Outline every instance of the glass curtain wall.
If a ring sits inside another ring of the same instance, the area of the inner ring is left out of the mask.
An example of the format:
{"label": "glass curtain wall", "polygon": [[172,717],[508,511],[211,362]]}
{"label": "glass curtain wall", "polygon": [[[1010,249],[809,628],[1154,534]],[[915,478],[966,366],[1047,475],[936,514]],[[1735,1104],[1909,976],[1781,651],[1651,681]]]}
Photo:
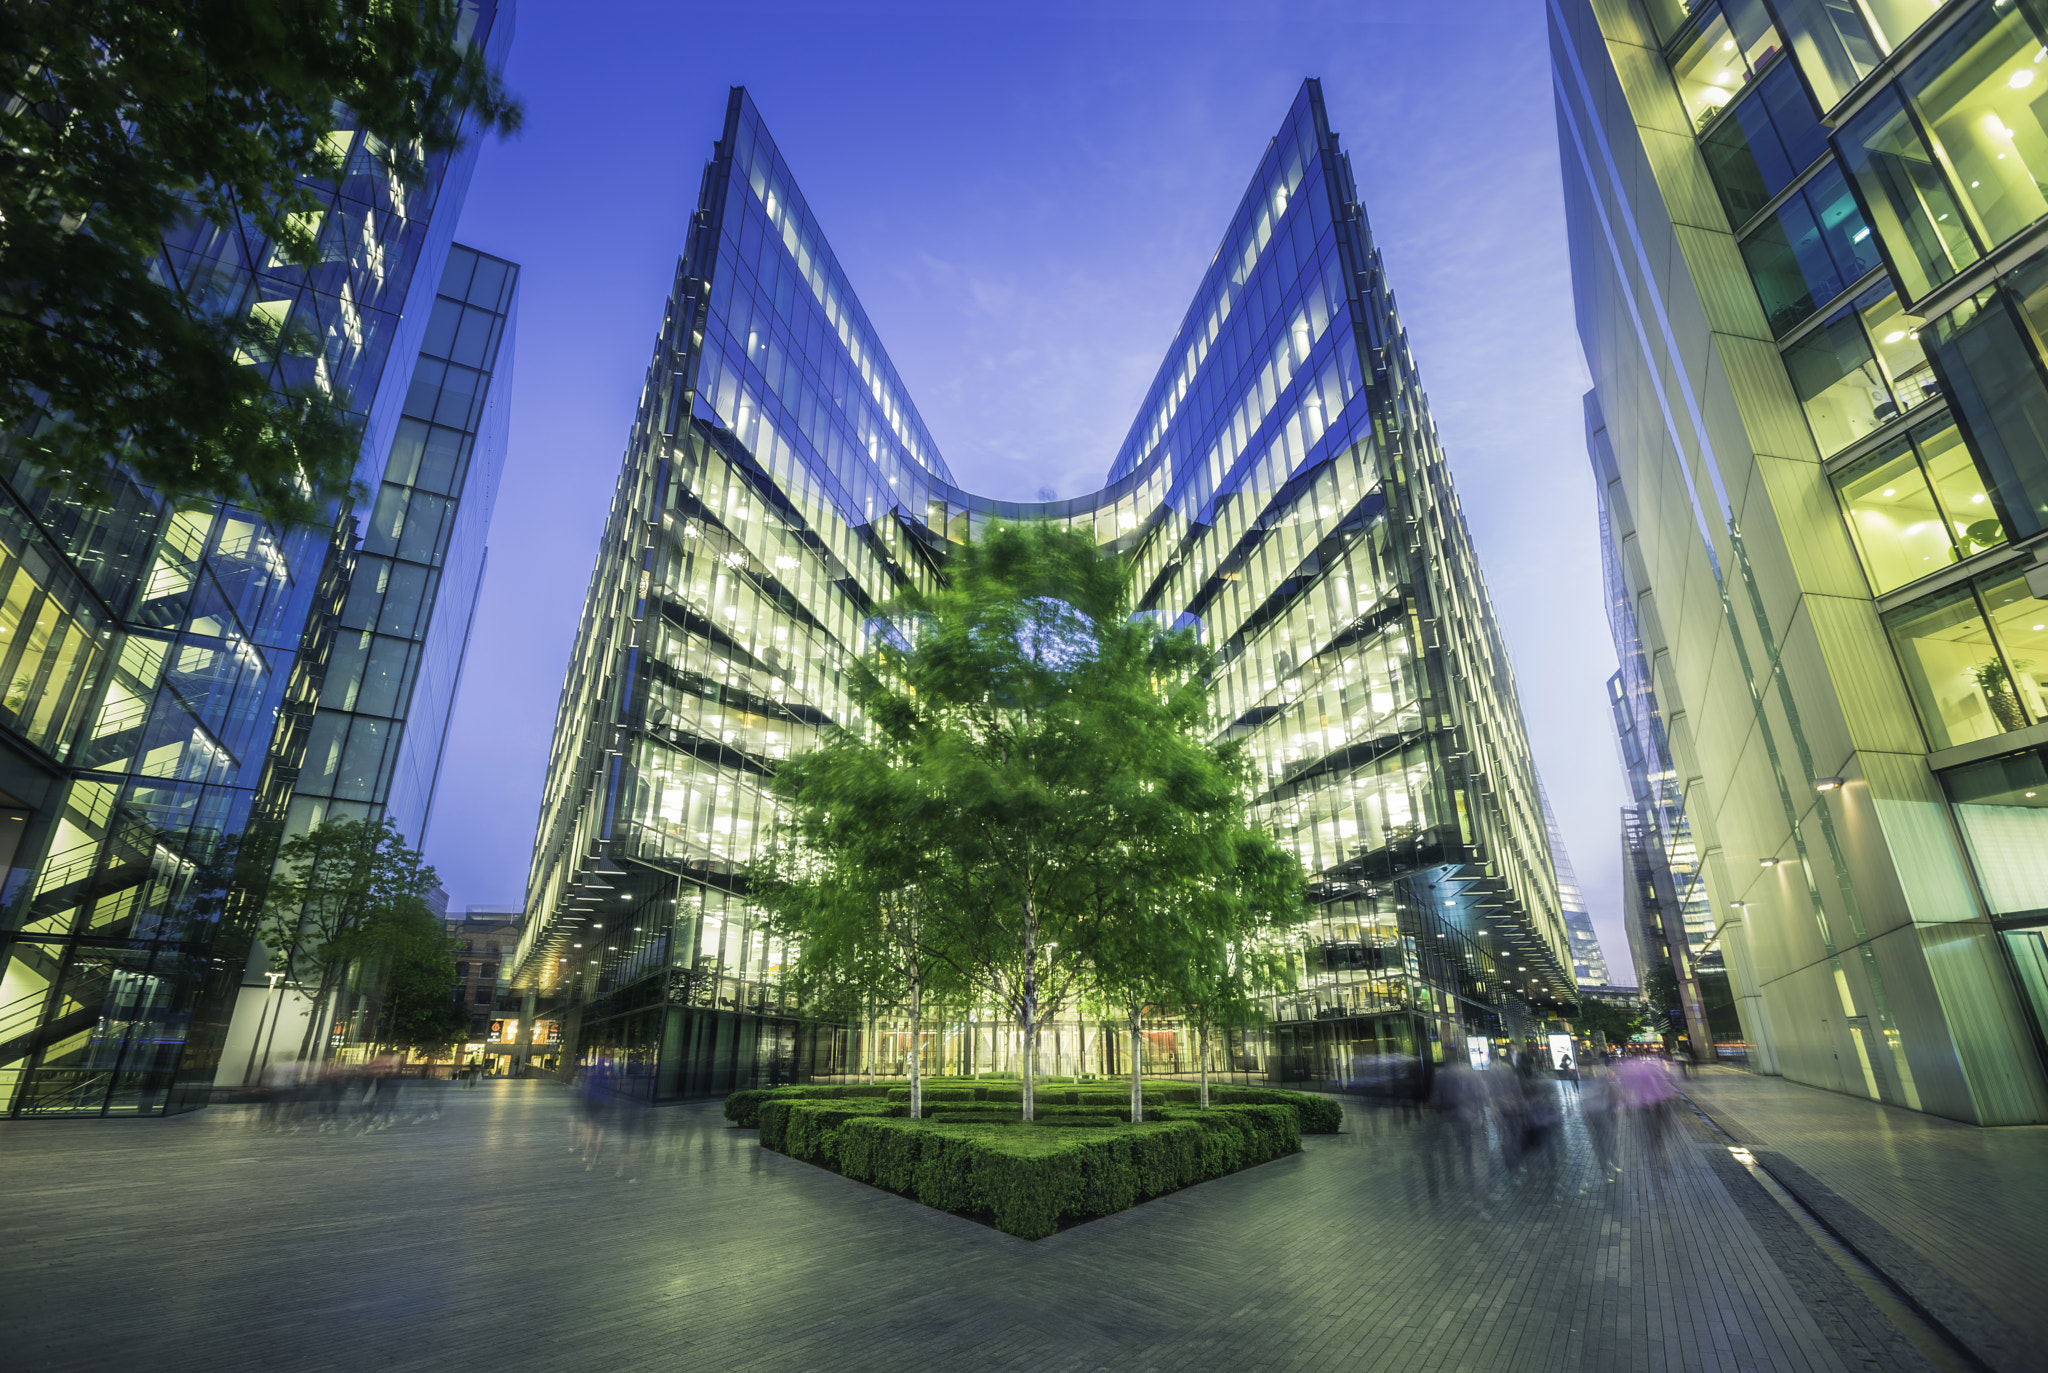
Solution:
{"label": "glass curtain wall", "polygon": [[[574,1001],[580,1059],[609,1058],[645,1096],[701,1095],[779,1076],[898,1070],[915,1053],[932,1069],[999,1071],[1013,1053],[1010,1030],[979,1007],[953,1008],[914,1046],[892,1007],[849,1027],[812,1024],[779,986],[789,957],[745,901],[743,870],[775,823],[765,783],[776,765],[850,710],[841,682],[875,604],[942,574],[948,548],[993,520],[1063,520],[1134,563],[1143,610],[1203,634],[1219,651],[1217,729],[1243,735],[1260,774],[1258,814],[1316,875],[1319,917],[1295,952],[1303,991],[1274,1005],[1276,1036],[1213,1045],[1216,1070],[1416,1090],[1445,1052],[1572,1000],[1571,961],[1513,683],[1430,418],[1341,153],[1310,82],[1260,165],[1100,491],[1074,501],[994,502],[957,489],[747,95],[735,90],[650,369],[562,697],[534,861],[519,983]],[[1076,1071],[1111,1071],[1126,1049],[1076,1013],[1050,1032],[1054,1059]],[[1194,1071],[1185,1027],[1163,1022],[1145,1030],[1148,1068]]]}
{"label": "glass curtain wall", "polygon": [[[11,1114],[149,1114],[206,1104],[228,1030],[257,916],[252,886],[266,878],[291,784],[293,731],[310,709],[327,638],[324,615],[347,575],[348,511],[333,531],[278,528],[228,503],[175,507],[117,474],[109,500],[90,506],[51,492],[0,442],[0,548],[17,558],[0,611],[28,618],[7,699],[5,789],[24,814],[0,905],[0,1108]],[[399,419],[397,404],[371,407],[394,369],[410,369],[476,149],[432,159],[424,183],[410,186],[391,173],[384,146],[358,130],[346,133],[345,173],[320,191],[320,263],[307,269],[282,262],[267,239],[194,220],[166,236],[160,270],[211,313],[258,316],[319,340],[316,352],[245,358],[276,383],[319,386],[351,398],[364,424],[362,475],[375,479]],[[510,39],[510,9],[485,0],[470,7],[473,37],[499,63]]]}

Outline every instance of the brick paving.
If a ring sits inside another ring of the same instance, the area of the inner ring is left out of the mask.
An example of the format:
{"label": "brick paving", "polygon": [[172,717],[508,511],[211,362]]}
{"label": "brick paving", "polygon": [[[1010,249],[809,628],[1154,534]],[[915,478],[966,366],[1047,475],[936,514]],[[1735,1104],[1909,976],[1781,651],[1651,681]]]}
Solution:
{"label": "brick paving", "polygon": [[588,1172],[570,1142],[568,1096],[554,1083],[527,1081],[431,1092],[441,1114],[378,1133],[277,1133],[225,1109],[169,1121],[15,1122],[0,1127],[7,1200],[0,1221],[0,1364],[10,1369],[654,1369],[1383,1370],[1921,1370],[1925,1368],[1699,1122],[1686,1121],[1665,1141],[1625,1136],[1620,1181],[1607,1183],[1575,1113],[1551,1146],[1510,1170],[1489,1149],[1464,1150],[1446,1122],[1348,1103],[1345,1135],[1309,1138],[1303,1153],[1029,1243],[760,1150],[755,1132],[728,1129],[714,1103],[631,1113],[644,1125],[623,1175],[612,1149]]}
{"label": "brick paving", "polygon": [[1684,1085],[1687,1094],[1715,1123],[1749,1146],[1763,1165],[1876,1267],[1995,1370],[2048,1368],[2048,1227],[2048,1126],[1981,1128],[1786,1081],[1712,1069]]}

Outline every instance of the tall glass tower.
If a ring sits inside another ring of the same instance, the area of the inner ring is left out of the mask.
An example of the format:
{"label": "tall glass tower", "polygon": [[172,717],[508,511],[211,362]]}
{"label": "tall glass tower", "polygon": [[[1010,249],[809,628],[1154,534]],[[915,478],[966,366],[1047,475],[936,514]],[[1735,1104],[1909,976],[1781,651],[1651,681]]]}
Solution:
{"label": "tall glass tower", "polygon": [[[2048,1006],[2048,312],[2048,115],[2048,8],[2033,0],[1547,0],[1578,325],[1602,418],[1603,495],[1616,566],[1641,651],[1623,653],[1625,698],[1656,703],[1671,776],[1650,809],[1681,814],[1698,875],[1698,902],[1679,896],[1686,943],[1723,958],[1732,1001],[1759,1067],[1822,1087],[1984,1124],[2048,1120],[2040,1034]],[[1680,833],[1637,806],[1644,836]]]}
{"label": "tall glass tower", "polygon": [[[229,503],[173,505],[148,488],[121,481],[99,507],[53,494],[0,442],[0,867],[0,1111],[10,1115],[159,1114],[205,1104],[216,1080],[239,1083],[266,985],[254,933],[277,842],[328,814],[388,814],[416,842],[428,819],[436,762],[471,612],[503,436],[505,402],[488,385],[507,365],[515,268],[451,243],[477,147],[433,159],[423,185],[395,178],[376,139],[356,130],[341,179],[323,188],[322,264],[304,269],[278,260],[266,240],[195,221],[166,240],[159,269],[221,311],[257,311],[320,339],[318,355],[250,359],[280,382],[322,382],[350,398],[364,425],[357,475],[370,497],[329,529],[281,528]],[[510,0],[465,0],[468,35],[499,65],[512,37]]]}
{"label": "tall glass tower", "polygon": [[[785,954],[746,902],[743,869],[775,822],[765,780],[850,708],[841,683],[876,604],[942,573],[950,548],[992,520],[1063,520],[1133,564],[1144,610],[1198,631],[1218,650],[1218,732],[1246,738],[1259,772],[1258,815],[1314,874],[1317,917],[1300,952],[1301,990],[1275,1003],[1272,1034],[1228,1046],[1230,1070],[1353,1088],[1414,1089],[1469,1037],[1519,1032],[1573,1003],[1572,961],[1513,679],[1398,315],[1318,86],[1307,82],[1262,160],[1099,492],[1034,505],[988,500],[958,489],[750,99],[734,90],[662,320],[563,690],[535,846],[517,985],[564,1002],[575,1055],[613,1057],[655,1098],[723,1092],[759,1080],[906,1057],[959,1070],[1006,1064],[1008,1028],[967,1017],[909,1044],[903,1026],[806,1027],[779,987]],[[1072,1022],[1047,1038],[1061,1071],[1104,1070],[1115,1045]],[[1186,1040],[1165,1024],[1146,1037],[1152,1067],[1191,1061]]]}

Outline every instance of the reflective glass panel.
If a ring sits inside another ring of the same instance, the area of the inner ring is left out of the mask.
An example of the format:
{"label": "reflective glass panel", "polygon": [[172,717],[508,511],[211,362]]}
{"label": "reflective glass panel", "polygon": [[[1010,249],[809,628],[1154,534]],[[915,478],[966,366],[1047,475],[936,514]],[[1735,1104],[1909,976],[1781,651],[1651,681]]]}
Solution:
{"label": "reflective glass panel", "polygon": [[1824,324],[1788,347],[1783,356],[1822,456],[1832,456],[1898,413],[1855,309],[1846,307]]}
{"label": "reflective glass panel", "polygon": [[1742,242],[1742,250],[1773,333],[1782,336],[1881,263],[1870,233],[1838,168],[1830,164],[1787,200]]}
{"label": "reflective glass panel", "polygon": [[1835,475],[1834,482],[1873,589],[1881,595],[1948,566],[1955,558],[1944,520],[1910,445],[1903,441]]}
{"label": "reflective glass panel", "polygon": [[2048,53],[2018,6],[1982,4],[1907,69],[1902,83],[1952,172],[1956,191],[1974,212],[1990,244],[2000,243],[2048,212],[2048,201],[2039,178],[2048,176],[2048,134],[2038,104],[2048,93]]}
{"label": "reflective glass panel", "polygon": [[1837,146],[1891,255],[1893,268],[1911,299],[1922,296],[1980,256],[1946,179],[1893,89],[1880,92],[1838,135]]}
{"label": "reflective glass panel", "polygon": [[1885,614],[1886,628],[1933,749],[1941,749],[1989,737],[2021,726],[2008,722],[2020,717],[2006,681],[2006,672],[1971,588],[1958,586]]}
{"label": "reflective glass panel", "polygon": [[1953,419],[1945,416],[1921,426],[1912,434],[1925,470],[1940,503],[1959,556],[1967,557],[2005,543],[2007,536],[1986,491],[1985,482]]}
{"label": "reflective glass panel", "polygon": [[1875,23],[1880,42],[1889,50],[1894,50],[1929,19],[1944,8],[1946,0],[1861,0],[1863,9]]}
{"label": "reflective glass panel", "polygon": [[1960,416],[1989,484],[1987,495],[2003,528],[2016,537],[2027,537],[2048,526],[2048,394],[2032,344],[2004,293],[1995,290],[1982,293],[1933,322],[1934,352],[1954,409]]}
{"label": "reflective glass panel", "polygon": [[[2048,756],[2036,750],[1941,772],[1940,776],[1966,840],[1985,897],[1994,915],[2048,910]],[[2010,946],[2017,935],[2025,935],[2028,942],[2014,946],[2015,956],[2038,1015],[2048,1015],[2048,951],[2037,930],[2007,932]]]}
{"label": "reflective glass panel", "polygon": [[1906,312],[1888,281],[1859,298],[1855,305],[1884,374],[1890,382],[1894,400],[1900,412],[1910,410],[1939,394],[1939,388],[1925,350],[1919,341],[1923,320]]}
{"label": "reflective glass panel", "polygon": [[1741,225],[1756,214],[1826,150],[1825,135],[1791,63],[1778,64],[1761,79],[1756,90],[1739,102],[1730,118],[1717,124],[1702,142],[1702,151],[1733,225]]}
{"label": "reflective glass panel", "polygon": [[1779,49],[1779,38],[1755,0],[1744,0],[1703,15],[1696,29],[1681,41],[1670,63],[1683,103],[1696,128],[1706,125],[1748,84]]}
{"label": "reflective glass panel", "polygon": [[1854,0],[1776,0],[1777,11],[1795,55],[1824,110],[1836,104],[1880,60],[1880,53]]}
{"label": "reflective glass panel", "polygon": [[[2048,602],[2033,597],[2023,572],[2008,570],[1979,579],[1978,587],[2010,675],[2004,683],[2008,696],[2023,714],[2026,724],[2048,720]],[[2001,715],[2002,719],[2020,718],[2008,707]]]}

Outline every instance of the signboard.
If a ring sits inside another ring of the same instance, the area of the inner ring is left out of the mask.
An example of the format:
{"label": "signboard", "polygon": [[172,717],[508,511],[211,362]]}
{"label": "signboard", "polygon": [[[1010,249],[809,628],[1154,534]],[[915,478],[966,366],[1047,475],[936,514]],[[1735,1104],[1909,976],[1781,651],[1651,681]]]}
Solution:
{"label": "signboard", "polygon": [[1577,1067],[1577,1054],[1571,1036],[1566,1034],[1550,1034],[1548,1038],[1552,1067],[1559,1070],[1573,1069]]}
{"label": "signboard", "polygon": [[1487,1070],[1490,1066],[1490,1057],[1488,1041],[1480,1038],[1468,1038],[1466,1045],[1470,1066],[1476,1070]]}

